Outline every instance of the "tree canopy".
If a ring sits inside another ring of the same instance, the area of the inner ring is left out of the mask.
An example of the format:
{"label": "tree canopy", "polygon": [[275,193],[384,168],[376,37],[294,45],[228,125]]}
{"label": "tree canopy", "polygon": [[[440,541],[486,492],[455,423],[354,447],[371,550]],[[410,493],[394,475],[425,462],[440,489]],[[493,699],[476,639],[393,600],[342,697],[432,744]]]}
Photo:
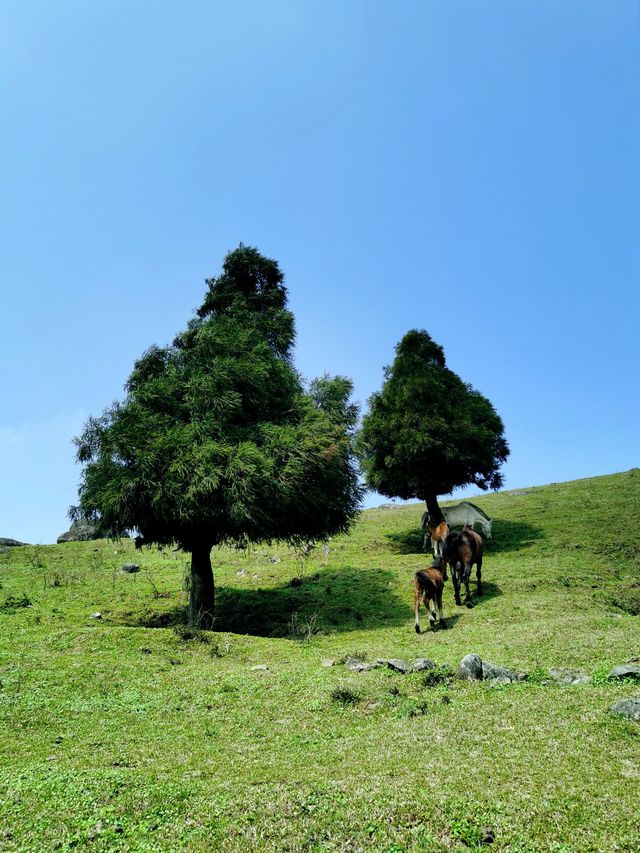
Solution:
{"label": "tree canopy", "polygon": [[368,413],[364,418],[358,441],[359,455],[368,486],[389,497],[425,499],[431,515],[441,515],[436,496],[447,494],[457,487],[474,484],[484,490],[500,488],[502,481],[500,467],[509,454],[502,421],[490,401],[446,367],[444,350],[424,330],[411,330],[399,341],[393,366],[384,368],[385,381],[380,391],[370,396]]}
{"label": "tree canopy", "polygon": [[257,541],[282,540],[293,543],[326,537],[347,530],[358,509],[361,495],[353,449],[353,428],[357,412],[350,403],[351,381],[343,377],[322,377],[306,391],[292,363],[295,318],[287,308],[287,295],[280,266],[253,248],[241,246],[226,256],[221,275],[208,280],[204,301],[184,331],[167,347],[150,347],[135,364],[125,388],[127,397],[89,420],[77,441],[77,460],[84,465],[75,515],[88,516],[106,536],[136,529],[145,543],[176,543],[192,554],[192,621],[211,625],[213,609],[213,579],[209,583],[211,546],[222,543],[242,545]]}

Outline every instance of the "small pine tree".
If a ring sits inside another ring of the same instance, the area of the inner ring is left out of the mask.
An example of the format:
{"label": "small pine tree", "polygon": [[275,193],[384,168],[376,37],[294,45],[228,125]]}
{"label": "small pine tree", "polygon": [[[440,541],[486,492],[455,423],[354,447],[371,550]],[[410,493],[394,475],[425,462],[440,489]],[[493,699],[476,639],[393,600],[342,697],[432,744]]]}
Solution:
{"label": "small pine tree", "polygon": [[359,454],[368,487],[390,497],[417,498],[425,501],[432,520],[441,521],[443,517],[437,499],[438,495],[449,494],[454,488],[473,483],[482,489],[498,489],[502,484],[500,467],[509,454],[502,421],[490,401],[446,367],[443,349],[424,331],[411,330],[398,342],[394,364],[384,370],[385,381],[381,390],[370,397],[368,414],[364,418],[358,441]]}
{"label": "small pine tree", "polygon": [[137,362],[125,387],[126,397],[86,423],[84,431],[76,440],[78,461],[84,465],[77,505],[70,515],[91,518],[105,536],[136,529],[144,543],[177,544],[191,554],[189,624],[210,629],[214,612],[214,582],[210,557],[211,548],[224,542],[241,546],[252,542],[277,540],[297,544],[346,531],[357,513],[362,494],[353,451],[353,428],[357,412],[349,402],[352,383],[343,377],[316,379],[307,394],[292,363],[295,319],[286,306],[286,290],[278,263],[243,245],[226,256],[221,276],[207,281],[208,290],[196,316],[170,346],[149,348]]}

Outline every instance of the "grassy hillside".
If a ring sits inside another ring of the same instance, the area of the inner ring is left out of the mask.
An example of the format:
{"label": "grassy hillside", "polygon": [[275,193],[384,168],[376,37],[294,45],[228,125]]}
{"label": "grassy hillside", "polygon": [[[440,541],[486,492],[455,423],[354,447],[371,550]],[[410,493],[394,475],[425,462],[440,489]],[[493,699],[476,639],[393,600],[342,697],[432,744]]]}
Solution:
{"label": "grassy hillside", "polygon": [[[472,610],[455,607],[450,583],[445,590],[446,630],[414,634],[411,578],[427,558],[420,552],[420,505],[366,511],[351,535],[332,541],[328,555],[318,548],[306,560],[281,547],[215,553],[218,631],[200,635],[184,629],[186,554],[133,550],[133,543],[92,542],[16,549],[0,556],[0,850],[342,850],[431,851],[484,848],[518,851],[640,850],[640,725],[612,716],[608,709],[617,698],[640,695],[640,685],[606,682],[608,669],[640,651],[640,470],[624,474],[474,498],[495,521],[483,572],[485,594]],[[454,668],[467,652],[532,674],[528,682],[496,688],[446,679],[429,685],[421,673],[402,676],[384,668],[353,675],[341,664],[321,666],[323,658],[427,657]],[[569,687],[545,683],[549,667],[578,667],[594,677],[591,684]],[[131,559],[142,566],[139,574],[122,574],[120,566]]]}

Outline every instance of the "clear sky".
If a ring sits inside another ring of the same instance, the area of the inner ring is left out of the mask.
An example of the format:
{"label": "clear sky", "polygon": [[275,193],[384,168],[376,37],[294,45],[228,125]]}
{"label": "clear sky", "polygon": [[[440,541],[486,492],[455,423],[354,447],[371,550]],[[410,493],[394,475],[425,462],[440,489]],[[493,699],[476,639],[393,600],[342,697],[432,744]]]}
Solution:
{"label": "clear sky", "polygon": [[205,277],[217,274],[224,254],[242,240],[281,262],[297,323],[296,364],[307,378],[327,372],[350,375],[362,404],[378,386],[398,340],[410,327],[425,328],[444,347],[449,366],[490,398],[503,418],[512,453],[504,473],[511,488],[623,470],[640,464],[639,433],[640,7],[636,0],[260,0],[165,2],[160,0],[27,0],[0,3],[0,81],[3,124],[0,195],[0,535],[46,544],[66,529],[79,477],[71,441],[87,417],[119,397],[135,358],[150,345],[168,343],[203,299]]}

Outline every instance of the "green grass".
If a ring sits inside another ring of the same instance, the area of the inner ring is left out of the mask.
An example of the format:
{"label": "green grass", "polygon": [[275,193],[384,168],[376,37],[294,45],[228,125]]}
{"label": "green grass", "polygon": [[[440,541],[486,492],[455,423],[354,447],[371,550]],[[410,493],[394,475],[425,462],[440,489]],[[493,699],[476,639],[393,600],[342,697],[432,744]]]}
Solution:
{"label": "green grass", "polygon": [[[640,627],[635,590],[640,582],[640,470],[628,473],[473,499],[495,520],[483,571],[486,592],[472,610],[455,607],[450,583],[444,595],[448,629],[414,634],[411,577],[427,558],[420,553],[420,505],[366,511],[351,535],[332,541],[328,556],[319,547],[304,562],[282,547],[214,553],[218,631],[196,632],[184,629],[186,555],[179,552],[134,551],[132,542],[91,542],[15,549],[0,558],[0,850],[382,850],[637,851],[640,847],[640,725],[611,716],[608,709],[618,698],[640,695],[640,686],[606,682],[608,668],[640,653]],[[497,688],[451,680],[446,674],[467,652],[534,675],[529,682]],[[342,666],[321,667],[322,658],[345,659],[350,654],[370,661],[378,657],[430,657],[442,665],[441,677],[403,676],[382,668],[355,675]],[[571,687],[545,683],[549,667],[580,668],[594,676],[594,684]],[[139,574],[121,574],[119,566],[133,559],[143,567]]]}

